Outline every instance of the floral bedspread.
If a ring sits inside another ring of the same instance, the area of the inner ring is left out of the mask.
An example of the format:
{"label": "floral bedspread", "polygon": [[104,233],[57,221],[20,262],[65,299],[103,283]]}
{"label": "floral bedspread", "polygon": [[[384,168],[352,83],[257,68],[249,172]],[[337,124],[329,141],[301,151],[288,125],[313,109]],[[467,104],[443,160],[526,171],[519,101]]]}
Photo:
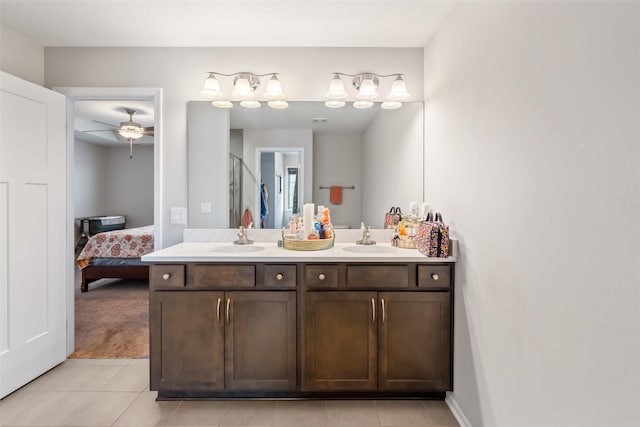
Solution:
{"label": "floral bedspread", "polygon": [[154,242],[153,237],[153,226],[142,227],[110,231],[96,234],[91,236],[76,260],[76,263],[81,269],[88,265],[92,257],[125,258],[138,258],[153,251]]}

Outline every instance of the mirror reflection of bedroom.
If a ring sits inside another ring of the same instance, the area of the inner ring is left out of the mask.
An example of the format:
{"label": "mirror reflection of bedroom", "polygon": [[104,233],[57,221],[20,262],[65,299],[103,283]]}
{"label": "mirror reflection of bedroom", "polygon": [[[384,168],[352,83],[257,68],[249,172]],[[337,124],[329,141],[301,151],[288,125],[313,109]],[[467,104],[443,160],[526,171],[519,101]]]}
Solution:
{"label": "mirror reflection of bedroom", "polygon": [[140,256],[153,251],[154,192],[154,104],[151,100],[77,100],[74,104],[74,163],[75,273],[74,296],[75,320],[75,350],[69,358],[148,358],[148,267],[140,261]]}

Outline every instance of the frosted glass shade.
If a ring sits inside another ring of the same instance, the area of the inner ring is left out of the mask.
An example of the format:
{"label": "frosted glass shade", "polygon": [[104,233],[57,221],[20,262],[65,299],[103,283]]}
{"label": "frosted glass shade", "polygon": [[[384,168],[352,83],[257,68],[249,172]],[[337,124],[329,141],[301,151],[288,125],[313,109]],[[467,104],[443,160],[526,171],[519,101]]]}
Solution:
{"label": "frosted glass shade", "polygon": [[219,99],[223,97],[220,87],[220,85],[218,81],[213,74],[210,74],[204,83],[203,89],[200,91],[200,95],[205,98],[212,99]]}
{"label": "frosted glass shade", "polygon": [[213,101],[212,104],[214,107],[228,109],[228,108],[232,108],[233,106],[232,102],[225,100],[215,100],[217,101]]}
{"label": "frosted glass shade", "polygon": [[329,89],[326,95],[327,98],[332,99],[341,99],[347,97],[348,95],[344,87],[343,81],[340,76],[336,73],[330,83]]}
{"label": "frosted glass shade", "polygon": [[372,78],[366,78],[361,81],[360,87],[358,91],[357,98],[362,99],[373,99],[378,97],[377,87]]}
{"label": "frosted glass shade", "polygon": [[394,101],[400,101],[408,99],[410,95],[407,90],[406,83],[403,79],[399,74],[393,82],[391,89],[387,97]]}
{"label": "frosted glass shade", "polygon": [[268,100],[268,105],[270,108],[279,109],[285,109],[288,107],[288,103],[286,101],[282,100],[270,100],[269,102]]}
{"label": "frosted glass shade", "polygon": [[402,105],[402,103],[397,101],[386,101],[381,104],[381,108],[389,110],[396,109],[400,108]]}
{"label": "frosted glass shade", "polygon": [[236,81],[232,93],[232,97],[243,100],[253,98],[254,94],[249,81],[246,77],[240,76]]}
{"label": "frosted glass shade", "polygon": [[336,100],[325,101],[325,106],[329,108],[341,108],[345,106],[346,104],[344,101]]}
{"label": "frosted glass shade", "polygon": [[253,100],[245,100],[240,102],[240,105],[245,108],[256,109],[254,108],[259,108],[261,107],[261,103],[257,101]]}
{"label": "frosted glass shade", "polygon": [[130,139],[137,139],[142,137],[143,136],[142,132],[145,130],[141,127],[133,126],[122,126],[118,131],[119,135],[125,138]]}
{"label": "frosted glass shade", "polygon": [[356,101],[353,103],[353,107],[357,109],[367,109],[372,107],[374,103],[370,101]]}
{"label": "frosted glass shade", "polygon": [[268,80],[266,88],[263,94],[264,98],[268,99],[277,100],[287,98],[283,91],[281,83],[275,74]]}

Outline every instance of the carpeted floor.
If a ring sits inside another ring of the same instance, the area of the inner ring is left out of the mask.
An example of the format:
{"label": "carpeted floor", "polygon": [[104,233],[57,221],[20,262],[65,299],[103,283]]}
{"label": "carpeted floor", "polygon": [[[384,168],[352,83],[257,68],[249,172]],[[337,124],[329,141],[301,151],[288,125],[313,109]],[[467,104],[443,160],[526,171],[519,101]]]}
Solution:
{"label": "carpeted floor", "polygon": [[69,358],[146,358],[149,354],[149,290],[147,281],[132,280],[103,279],[89,284],[89,291],[85,293],[80,292],[79,278],[77,279],[75,289],[75,351]]}

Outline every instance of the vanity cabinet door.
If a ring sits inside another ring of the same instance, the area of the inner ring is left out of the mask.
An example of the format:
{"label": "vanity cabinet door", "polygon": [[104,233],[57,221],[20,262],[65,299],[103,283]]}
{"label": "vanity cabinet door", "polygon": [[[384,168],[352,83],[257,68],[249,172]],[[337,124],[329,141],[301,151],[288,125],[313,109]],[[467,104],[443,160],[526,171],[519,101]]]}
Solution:
{"label": "vanity cabinet door", "polygon": [[225,358],[225,389],[230,390],[295,390],[296,386],[296,293],[292,291],[239,291],[225,293]]}
{"label": "vanity cabinet door", "polygon": [[450,357],[451,353],[450,320],[450,294],[446,292],[379,292],[378,297],[380,306],[379,327],[379,390],[384,391],[444,391],[451,390],[451,367]]}
{"label": "vanity cabinet door", "polygon": [[306,292],[305,297],[305,306],[303,338],[304,346],[302,355],[303,389],[311,391],[362,391],[375,390],[377,385],[377,315],[376,292],[363,292],[330,291],[328,292]]}
{"label": "vanity cabinet door", "polygon": [[151,390],[221,390],[224,386],[224,325],[222,317],[223,292],[195,291],[191,292],[157,291],[151,293],[150,332],[150,344]]}

